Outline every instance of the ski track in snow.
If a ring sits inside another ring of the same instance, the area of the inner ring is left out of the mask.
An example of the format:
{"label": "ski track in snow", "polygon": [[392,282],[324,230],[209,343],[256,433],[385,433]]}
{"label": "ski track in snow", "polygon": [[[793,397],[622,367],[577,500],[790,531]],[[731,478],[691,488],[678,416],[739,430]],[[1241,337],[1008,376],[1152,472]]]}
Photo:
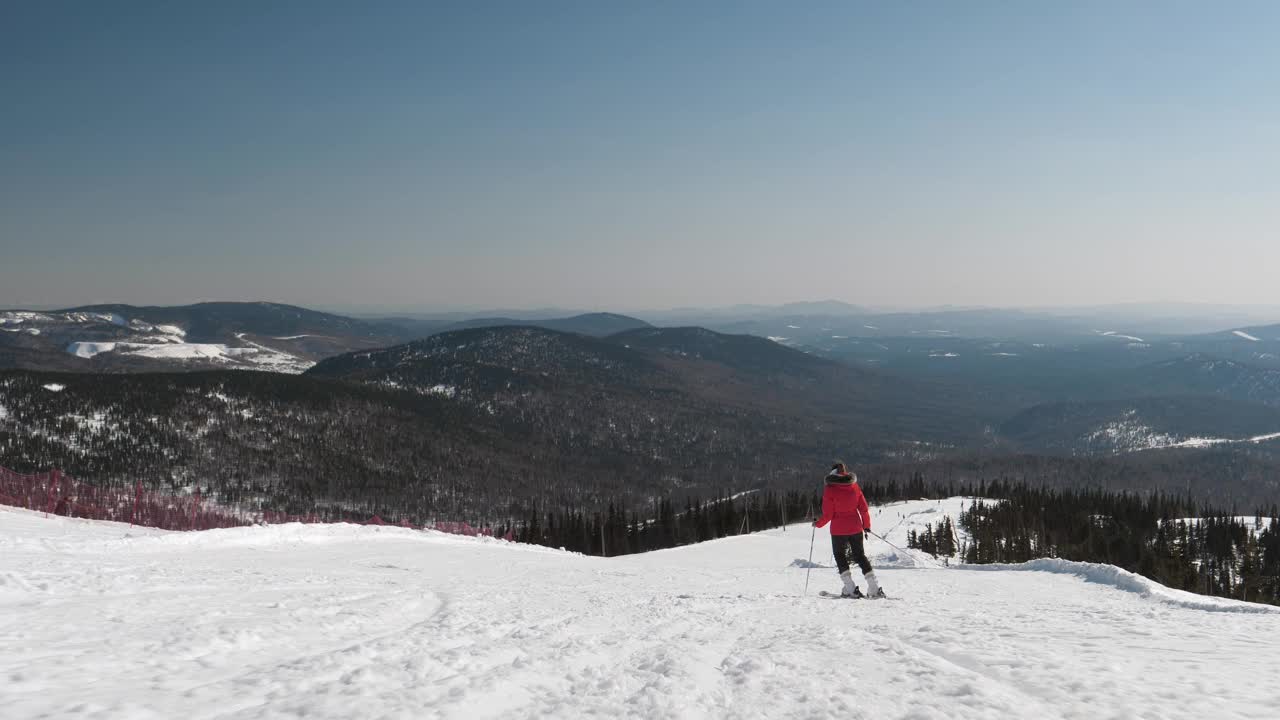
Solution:
{"label": "ski track in snow", "polygon": [[[641,555],[603,560],[496,541],[378,527],[289,525],[177,534],[0,509],[0,716],[9,717],[174,718],[500,718],[565,717],[722,718],[1099,718],[1265,718],[1280,706],[1274,638],[1280,636],[1280,614],[1213,612],[1166,602],[1114,586],[1100,572],[1089,583],[1061,568],[1018,566],[985,572],[957,572],[916,551],[899,552],[873,537],[868,548],[893,602],[821,600],[815,592],[839,587],[833,569],[814,569],[808,597],[801,597],[811,533],[808,525]],[[903,548],[907,532],[959,512],[961,500],[898,503],[875,509],[874,528]],[[818,530],[813,564],[831,566],[829,535]],[[1262,607],[1205,598],[1219,607]]]}

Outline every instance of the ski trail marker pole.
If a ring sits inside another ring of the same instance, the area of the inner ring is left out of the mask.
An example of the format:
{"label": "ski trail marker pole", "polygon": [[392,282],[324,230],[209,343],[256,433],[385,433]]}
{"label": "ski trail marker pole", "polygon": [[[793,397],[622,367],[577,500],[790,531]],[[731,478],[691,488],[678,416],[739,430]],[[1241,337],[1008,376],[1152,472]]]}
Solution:
{"label": "ski trail marker pole", "polygon": [[813,525],[811,533],[811,544],[809,554],[809,560],[806,569],[806,580],[804,593],[807,597],[807,590],[809,583],[809,578],[813,565],[812,560],[814,541],[816,537],[816,525]]}

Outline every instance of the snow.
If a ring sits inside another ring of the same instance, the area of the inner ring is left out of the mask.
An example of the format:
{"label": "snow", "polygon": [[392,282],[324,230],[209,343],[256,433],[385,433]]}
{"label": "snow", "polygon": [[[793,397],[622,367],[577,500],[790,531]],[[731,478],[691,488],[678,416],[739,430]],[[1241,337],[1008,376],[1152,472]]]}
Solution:
{"label": "snow", "polygon": [[[900,552],[874,537],[867,546],[891,601],[830,601],[813,595],[838,588],[825,529],[816,531],[812,569],[807,569],[812,529],[808,524],[642,555],[602,559],[507,543],[385,527],[285,525],[177,534],[0,509],[0,691],[5,717],[173,718],[347,718],[668,717],[1071,718],[1273,718],[1280,694],[1268,679],[1280,673],[1274,640],[1280,634],[1280,613],[1271,608],[1174,592],[1109,566],[1046,561],[971,572],[946,568],[919,552]],[[874,510],[873,527],[904,548],[906,532],[958,512],[965,499],[898,503]],[[809,573],[809,597],[800,596]]]}
{"label": "snow", "polygon": [[1204,448],[1221,445],[1260,444],[1280,440],[1280,432],[1241,438],[1183,437],[1158,431],[1142,422],[1134,408],[1126,411],[1121,419],[1107,423],[1081,437],[1082,441],[1092,450],[1120,453],[1173,448]]}
{"label": "snow", "polygon": [[8,419],[9,413],[8,409],[4,406],[0,404],[0,420]]}
{"label": "snow", "polygon": [[1072,575],[1079,577],[1088,582],[1102,584],[1127,592],[1138,594],[1144,598],[1186,609],[1213,612],[1280,615],[1280,607],[1199,595],[1185,591],[1168,588],[1139,575],[1111,565],[1065,560],[1058,558],[1043,558],[1020,564],[961,565],[960,569],[982,571],[1030,571]]}
{"label": "snow", "polygon": [[60,392],[65,389],[65,385],[56,383],[43,384],[43,388],[49,391],[54,392]]}
{"label": "snow", "polygon": [[89,359],[103,353],[114,352],[121,354],[156,359],[178,361],[202,360],[241,366],[256,366],[281,372],[301,373],[315,363],[245,340],[249,347],[233,347],[223,344],[199,343],[188,343],[171,336],[160,342],[73,342],[66,347],[66,352],[81,358]]}
{"label": "snow", "polygon": [[1145,343],[1146,341],[1141,338],[1129,335],[1120,334],[1115,331],[1100,332],[1100,334],[1105,337],[1113,337],[1113,338],[1129,340],[1135,343]]}
{"label": "snow", "polygon": [[43,322],[53,321],[52,316],[40,313],[25,311],[7,311],[0,314],[0,325],[19,324],[32,321]]}
{"label": "snow", "polygon": [[230,348],[224,344],[180,343],[171,343],[165,344],[153,343],[113,342],[73,342],[67,347],[67,352],[82,358],[91,358],[101,353],[112,352],[149,358],[178,360],[207,359],[223,361],[232,356],[241,354],[242,348]]}
{"label": "snow", "polygon": [[106,414],[101,411],[96,411],[91,415],[87,415],[75,413],[64,414],[59,418],[71,422],[82,428],[94,433],[100,433],[107,425]]}
{"label": "snow", "polygon": [[1242,444],[1258,444],[1280,439],[1280,433],[1272,433],[1247,438],[1235,439],[1195,437],[1183,440],[1166,447],[1191,448],[1201,448],[1219,445]]}
{"label": "snow", "polygon": [[192,359],[208,359],[223,360],[229,357],[244,354],[242,348],[231,348],[224,344],[182,343],[163,345],[126,345],[124,349],[129,354],[152,358],[185,360]]}
{"label": "snow", "polygon": [[92,358],[99,354],[107,352],[112,352],[116,349],[117,343],[113,342],[74,342],[68,345],[66,351],[74,356],[86,359]]}
{"label": "snow", "polygon": [[[1233,519],[1246,527],[1255,537],[1270,526],[1274,519],[1273,518],[1264,516],[1260,518],[1254,515],[1236,516]],[[1203,522],[1203,518],[1180,518],[1169,521],[1171,522],[1185,524],[1198,524]]]}
{"label": "snow", "polygon": [[456,386],[444,384],[438,384],[426,389],[426,394],[433,394],[440,395],[451,398],[456,396],[458,389]]}
{"label": "snow", "polygon": [[186,331],[177,326],[171,325],[154,325],[155,330],[162,334],[174,336],[180,338],[186,336]]}
{"label": "snow", "polygon": [[1128,409],[1120,420],[1109,422],[1083,436],[1081,440],[1088,445],[1091,451],[1098,450],[1118,453],[1171,447],[1181,441],[1177,436],[1159,432],[1141,421],[1136,409]]}
{"label": "snow", "polygon": [[1243,339],[1254,342],[1260,342],[1259,338],[1240,330],[1233,330],[1233,334]]}

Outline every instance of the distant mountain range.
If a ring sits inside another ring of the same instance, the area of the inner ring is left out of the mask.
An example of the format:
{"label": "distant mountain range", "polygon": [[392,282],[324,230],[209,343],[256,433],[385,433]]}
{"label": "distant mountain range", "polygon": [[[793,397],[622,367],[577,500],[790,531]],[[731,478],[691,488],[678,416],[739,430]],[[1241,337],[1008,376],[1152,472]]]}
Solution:
{"label": "distant mountain range", "polygon": [[167,370],[242,369],[300,373],[320,359],[364,348],[384,347],[449,329],[503,325],[528,325],[590,335],[607,335],[649,324],[625,316],[603,313],[540,320],[476,319],[441,326],[412,319],[363,320],[273,303],[238,303],[222,302],[173,307],[141,307],[125,305],[94,305],[44,312],[0,310],[0,367],[95,372],[141,372]]}
{"label": "distant mountain range", "polygon": [[[750,322],[784,324],[793,337],[730,332],[697,326],[658,327],[635,317],[605,313],[546,318],[468,318],[428,327],[422,319],[357,319],[271,303],[209,303],[169,308],[103,305],[44,312],[0,311],[0,377],[0,463],[33,468],[59,464],[81,473],[138,473],[158,483],[210,482],[212,487],[298,502],[341,502],[375,492],[427,512],[461,511],[456,493],[501,476],[505,489],[486,490],[489,501],[508,502],[557,494],[591,499],[655,497],[696,488],[704,495],[759,486],[793,487],[831,457],[882,468],[969,456],[1068,458],[1144,458],[1144,477],[1158,481],[1163,453],[1198,453],[1195,468],[1219,467],[1211,481],[1261,494],[1257,479],[1280,455],[1280,326],[1248,326],[1200,335],[1156,336],[1135,328],[1101,327],[1036,331],[1041,315],[961,311],[920,315],[824,316],[811,331],[798,316],[765,316]],[[970,336],[993,322],[1020,328],[1021,339]],[[822,303],[792,309],[854,313],[856,308]],[[1250,477],[1235,477],[1231,458],[1249,458]],[[1107,466],[1111,483],[1122,483],[1123,465]],[[259,373],[187,372],[253,368]]]}
{"label": "distant mountain range", "polygon": [[301,373],[318,358],[361,347],[379,347],[404,339],[404,330],[394,325],[363,321],[276,303],[203,303],[177,307],[137,307],[125,305],[86,306],[48,312],[0,311],[0,367],[103,372],[137,372],[162,370],[232,368]]}
{"label": "distant mountain range", "polygon": [[571,333],[601,337],[639,328],[649,328],[653,326],[648,323],[629,316],[609,313],[587,313],[564,318],[532,319],[498,318],[478,318],[452,323],[440,330],[446,331],[485,327],[510,326],[520,326],[537,327]]}

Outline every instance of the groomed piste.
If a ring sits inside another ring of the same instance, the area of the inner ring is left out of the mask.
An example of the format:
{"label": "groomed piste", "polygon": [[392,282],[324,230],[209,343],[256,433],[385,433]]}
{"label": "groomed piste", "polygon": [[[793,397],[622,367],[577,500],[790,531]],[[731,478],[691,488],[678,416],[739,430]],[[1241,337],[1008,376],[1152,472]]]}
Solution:
{"label": "groomed piste", "polygon": [[[869,550],[891,601],[830,602],[815,597],[819,589],[838,590],[825,531],[819,531],[812,568],[806,567],[811,529],[804,525],[642,555],[603,559],[486,539],[376,526],[298,524],[178,533],[0,509],[0,715],[7,718],[486,718],[539,717],[746,718],[1271,718],[1280,706],[1279,610],[1179,593],[1108,566],[1047,561],[969,571],[872,539]],[[874,528],[902,548],[908,531],[959,511],[964,499],[893,504],[873,509]],[[812,572],[809,596],[801,596],[806,571]]]}

